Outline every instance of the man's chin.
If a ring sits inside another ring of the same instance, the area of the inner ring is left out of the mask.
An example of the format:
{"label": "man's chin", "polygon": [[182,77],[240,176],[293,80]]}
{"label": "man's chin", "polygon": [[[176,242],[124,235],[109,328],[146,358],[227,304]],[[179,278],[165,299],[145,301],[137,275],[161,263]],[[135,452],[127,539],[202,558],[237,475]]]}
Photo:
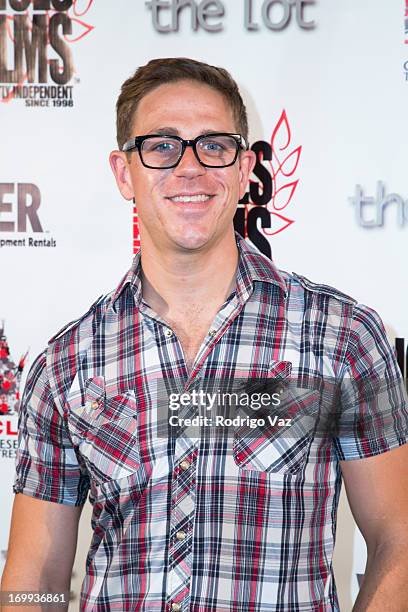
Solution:
{"label": "man's chin", "polygon": [[177,248],[184,251],[191,251],[191,252],[203,249],[204,248],[211,243],[214,237],[213,233],[209,232],[194,232],[174,233],[169,236],[171,241],[175,246]]}

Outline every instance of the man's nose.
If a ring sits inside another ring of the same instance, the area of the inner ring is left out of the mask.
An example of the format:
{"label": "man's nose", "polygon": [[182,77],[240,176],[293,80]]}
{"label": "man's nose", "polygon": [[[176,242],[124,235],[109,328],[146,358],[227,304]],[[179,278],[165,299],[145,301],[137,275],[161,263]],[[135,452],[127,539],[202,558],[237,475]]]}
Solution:
{"label": "man's nose", "polygon": [[183,176],[194,177],[200,175],[205,174],[206,169],[198,160],[191,146],[187,146],[185,150],[182,158],[178,165],[174,169],[174,174],[178,176]]}

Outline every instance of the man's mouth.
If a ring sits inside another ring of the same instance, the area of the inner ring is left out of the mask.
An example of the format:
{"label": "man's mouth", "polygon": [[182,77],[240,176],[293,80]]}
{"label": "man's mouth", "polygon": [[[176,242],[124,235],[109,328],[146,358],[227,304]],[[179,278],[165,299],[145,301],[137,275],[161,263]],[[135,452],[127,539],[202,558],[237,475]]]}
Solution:
{"label": "man's mouth", "polygon": [[171,197],[167,198],[169,199],[173,202],[180,203],[200,203],[208,201],[212,196],[211,196],[207,194],[198,194],[194,195],[178,195]]}

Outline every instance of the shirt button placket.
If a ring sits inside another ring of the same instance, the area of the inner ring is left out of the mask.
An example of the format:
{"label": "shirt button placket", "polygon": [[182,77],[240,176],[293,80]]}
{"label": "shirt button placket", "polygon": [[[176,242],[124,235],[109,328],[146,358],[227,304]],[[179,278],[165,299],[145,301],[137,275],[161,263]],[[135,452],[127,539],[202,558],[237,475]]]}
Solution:
{"label": "shirt button placket", "polygon": [[[189,596],[192,565],[192,536],[195,508],[196,483],[195,478],[195,459],[197,452],[196,445],[193,440],[186,437],[176,441],[175,458],[175,468],[173,473],[171,517],[169,556],[169,588],[168,592],[169,610],[178,610],[185,612],[189,611]],[[177,457],[186,456],[186,450],[189,455],[189,459],[184,458],[177,464]]]}

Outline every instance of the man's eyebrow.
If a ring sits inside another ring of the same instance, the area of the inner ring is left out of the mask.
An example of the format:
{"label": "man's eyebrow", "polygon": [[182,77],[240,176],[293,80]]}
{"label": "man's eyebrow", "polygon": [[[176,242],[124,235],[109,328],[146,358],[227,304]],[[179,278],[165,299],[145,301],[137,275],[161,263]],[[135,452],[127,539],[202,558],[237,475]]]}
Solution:
{"label": "man's eyebrow", "polygon": [[180,135],[180,133],[178,129],[173,127],[162,127],[160,128],[155,128],[149,131],[148,134],[169,135]]}
{"label": "man's eyebrow", "polygon": [[[162,127],[158,128],[154,128],[147,133],[148,135],[152,134],[163,135],[173,135],[180,136],[180,132],[177,128],[171,127]],[[227,131],[211,129],[203,129],[199,135],[209,135],[221,133],[230,133]]]}

